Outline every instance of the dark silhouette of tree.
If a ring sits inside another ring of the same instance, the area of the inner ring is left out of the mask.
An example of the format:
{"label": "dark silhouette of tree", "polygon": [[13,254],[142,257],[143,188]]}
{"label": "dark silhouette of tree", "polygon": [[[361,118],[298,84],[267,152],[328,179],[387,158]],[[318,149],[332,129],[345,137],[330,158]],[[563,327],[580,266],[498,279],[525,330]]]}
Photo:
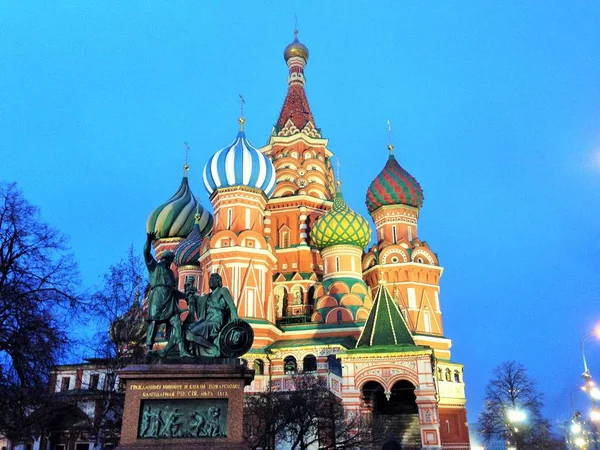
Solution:
{"label": "dark silhouette of tree", "polygon": [[[514,361],[506,361],[494,369],[494,376],[487,385],[483,412],[479,415],[478,426],[480,431],[487,441],[496,436],[509,440],[518,450],[559,448],[560,442],[552,437],[548,421],[544,419],[541,412],[543,395],[538,392],[535,381],[530,378],[522,365]],[[515,414],[515,410],[521,412]]]}
{"label": "dark silhouette of tree", "polygon": [[77,293],[79,282],[77,265],[67,246],[65,236],[41,220],[39,209],[28,202],[14,183],[0,182],[0,434],[22,437],[37,435],[40,422],[32,423],[31,411],[42,407],[46,402],[47,384],[50,370],[56,363],[69,342],[66,330],[66,321],[74,316],[82,299]]}
{"label": "dark silhouette of tree", "polygon": [[99,330],[93,340],[92,345],[97,357],[88,361],[102,366],[109,381],[103,386],[88,386],[82,385],[82,389],[88,389],[91,395],[96,401],[95,413],[92,419],[90,432],[94,439],[96,448],[101,448],[104,441],[108,439],[115,440],[120,434],[124,403],[124,393],[120,384],[116,382],[118,371],[128,365],[142,362],[144,357],[144,342],[146,327],[141,296],[147,285],[147,277],[142,257],[136,254],[132,244],[124,258],[113,264],[103,276],[103,286],[92,297],[90,312]]}
{"label": "dark silhouette of tree", "polygon": [[331,392],[328,386],[326,377],[309,374],[293,375],[293,389],[285,391],[279,390],[277,384],[270,383],[265,391],[254,395],[247,396],[245,406],[245,437],[251,449],[275,449],[279,443],[286,442],[291,449],[303,450],[317,446],[321,449],[336,450],[365,448],[372,440],[372,429],[370,423],[366,423],[360,415],[349,413],[345,410],[340,399]]}

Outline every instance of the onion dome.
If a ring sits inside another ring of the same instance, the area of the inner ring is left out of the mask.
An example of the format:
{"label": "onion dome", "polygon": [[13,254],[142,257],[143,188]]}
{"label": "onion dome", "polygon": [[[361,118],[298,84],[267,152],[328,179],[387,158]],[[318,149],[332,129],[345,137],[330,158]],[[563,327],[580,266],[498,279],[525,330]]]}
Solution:
{"label": "onion dome", "polygon": [[198,260],[200,256],[200,247],[204,237],[211,228],[212,230],[212,218],[209,214],[210,220],[210,226],[204,229],[209,230],[205,234],[201,230],[200,225],[202,222],[202,216],[198,211],[195,215],[195,222],[192,230],[185,240],[179,243],[174,252],[175,254],[175,264],[179,267],[187,265],[198,265]]}
{"label": "onion dome", "polygon": [[213,219],[210,213],[203,208],[198,200],[192,193],[190,189],[187,174],[189,167],[186,163],[184,167],[184,176],[180,186],[176,193],[166,202],[161,205],[152,212],[148,218],[146,228],[148,233],[155,231],[158,238],[166,238],[185,237],[191,232],[194,225],[194,217],[196,210],[201,216],[201,220],[199,226],[201,231],[205,236],[212,228]]}
{"label": "onion dome", "polygon": [[335,245],[352,245],[364,248],[368,245],[371,237],[371,230],[366,220],[350,208],[343,199],[340,189],[339,188],[333,203],[332,209],[318,219],[311,231],[311,238],[313,243],[317,248],[321,249]]}
{"label": "onion dome", "polygon": [[302,57],[306,61],[308,60],[309,52],[307,47],[298,40],[298,30],[294,31],[295,36],[294,41],[285,48],[284,53],[284,58],[286,62],[292,57]]}
{"label": "onion dome", "polygon": [[268,198],[272,195],[276,184],[276,177],[274,165],[269,158],[249,143],[243,130],[244,118],[239,118],[240,130],[236,138],[230,145],[216,152],[208,161],[204,168],[203,177],[205,187],[210,196],[216,189],[237,186],[244,186],[262,190]]}
{"label": "onion dome", "polygon": [[132,306],[127,312],[112,322],[109,331],[109,336],[112,342],[120,346],[125,346],[131,343],[142,342],[145,337],[147,325],[144,317],[144,313],[139,301],[139,295],[137,294]]}
{"label": "onion dome", "polygon": [[381,206],[402,204],[418,208],[422,206],[424,197],[423,192],[417,180],[399,165],[393,154],[393,145],[389,144],[388,148],[390,152],[389,158],[384,168],[369,186],[366,197],[366,204],[369,212],[371,213]]}

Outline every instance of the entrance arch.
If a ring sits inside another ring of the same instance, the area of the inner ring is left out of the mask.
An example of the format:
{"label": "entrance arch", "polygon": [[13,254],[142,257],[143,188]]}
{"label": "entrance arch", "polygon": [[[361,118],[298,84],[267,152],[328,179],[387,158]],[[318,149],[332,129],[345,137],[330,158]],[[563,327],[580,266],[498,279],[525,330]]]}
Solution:
{"label": "entrance arch", "polygon": [[372,380],[366,381],[361,388],[364,407],[371,416],[374,428],[373,432],[377,433],[380,446],[388,441],[397,439],[403,448],[420,449],[422,444],[419,417],[419,410],[416,402],[415,385],[403,378],[395,382],[387,392],[384,386],[385,380],[376,381]]}

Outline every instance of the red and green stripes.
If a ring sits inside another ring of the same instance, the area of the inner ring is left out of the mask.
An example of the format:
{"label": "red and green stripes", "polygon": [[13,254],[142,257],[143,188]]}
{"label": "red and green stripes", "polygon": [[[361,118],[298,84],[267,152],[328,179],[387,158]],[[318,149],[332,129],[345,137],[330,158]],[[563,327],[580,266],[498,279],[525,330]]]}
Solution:
{"label": "red and green stripes", "polygon": [[422,206],[424,197],[423,192],[417,180],[399,165],[393,155],[390,155],[388,160],[383,170],[374,180],[369,187],[366,198],[366,206],[371,213],[381,206],[387,205],[402,204],[419,208]]}

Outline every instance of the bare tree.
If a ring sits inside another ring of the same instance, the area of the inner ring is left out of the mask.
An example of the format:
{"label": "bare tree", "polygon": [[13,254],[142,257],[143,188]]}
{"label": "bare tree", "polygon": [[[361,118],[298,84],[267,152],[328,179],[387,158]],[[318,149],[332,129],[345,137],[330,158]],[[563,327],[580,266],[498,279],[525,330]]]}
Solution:
{"label": "bare tree", "polygon": [[277,384],[272,384],[264,392],[247,397],[245,413],[245,437],[251,448],[274,449],[278,443],[287,442],[291,449],[303,450],[317,446],[321,449],[336,450],[365,448],[371,441],[371,430],[369,424],[363,423],[361,415],[347,412],[340,399],[331,392],[325,377],[309,374],[293,375],[293,390],[280,391]]}
{"label": "bare tree", "polygon": [[543,418],[541,411],[542,405],[542,394],[538,392],[535,381],[530,378],[522,365],[514,361],[509,361],[503,363],[494,370],[494,376],[487,385],[484,410],[480,415],[478,421],[479,428],[486,441],[497,436],[511,441],[518,449],[555,448],[556,441],[552,438],[548,421]]}
{"label": "bare tree", "polygon": [[91,425],[91,433],[95,440],[95,448],[101,448],[106,438],[116,439],[120,432],[124,401],[124,394],[116,380],[118,371],[129,364],[141,362],[144,356],[144,340],[146,325],[143,315],[143,307],[140,297],[147,284],[147,276],[142,263],[142,258],[136,254],[132,245],[128,250],[126,256],[110,267],[103,277],[103,285],[92,297],[92,305],[90,310],[99,330],[94,339],[92,344],[97,356],[93,361],[104,368],[108,382],[102,387],[90,386],[81,387],[95,392],[96,406]]}
{"label": "bare tree", "polygon": [[76,293],[79,282],[77,266],[62,234],[41,220],[39,209],[28,202],[14,183],[0,182],[0,433],[8,436],[19,435],[33,435],[37,432],[29,417],[32,410],[38,408],[43,403],[50,371],[69,342],[66,329],[65,319],[73,316],[82,298]]}

